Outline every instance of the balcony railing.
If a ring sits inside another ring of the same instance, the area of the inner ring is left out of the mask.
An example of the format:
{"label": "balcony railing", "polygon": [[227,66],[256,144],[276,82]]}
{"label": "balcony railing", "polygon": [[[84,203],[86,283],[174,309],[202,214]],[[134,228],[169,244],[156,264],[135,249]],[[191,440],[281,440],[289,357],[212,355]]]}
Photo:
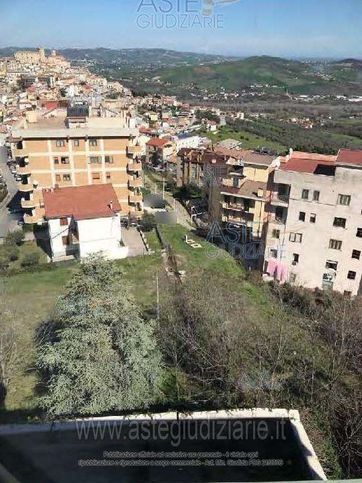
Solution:
{"label": "balcony railing", "polygon": [[29,183],[19,183],[18,182],[17,187],[20,192],[31,192],[35,189],[34,188],[33,184],[28,182]]}
{"label": "balcony railing", "polygon": [[143,182],[141,178],[134,178],[130,177],[128,183],[129,183],[129,187],[133,189],[134,188],[141,188],[143,186]]}
{"label": "balcony railing", "polygon": [[28,209],[35,208],[37,205],[36,201],[33,199],[25,200],[27,199],[23,198],[21,200],[21,207],[24,209]]}
{"label": "balcony railing", "polygon": [[272,197],[272,203],[280,204],[284,205],[288,205],[289,201],[289,194],[287,194],[275,192]]}
{"label": "balcony railing", "polygon": [[128,169],[130,172],[134,172],[141,171],[142,169],[142,163],[129,163],[128,165]]}
{"label": "balcony railing", "polygon": [[29,224],[36,224],[42,221],[43,219],[42,215],[39,215],[41,214],[35,212],[35,213],[31,215],[25,214],[24,217],[24,223]]}
{"label": "balcony railing", "polygon": [[143,201],[143,197],[142,194],[131,194],[129,197],[130,204],[131,203],[141,203]]}
{"label": "balcony railing", "polygon": [[20,175],[29,175],[31,174],[31,170],[29,166],[19,166],[17,169],[17,173]]}

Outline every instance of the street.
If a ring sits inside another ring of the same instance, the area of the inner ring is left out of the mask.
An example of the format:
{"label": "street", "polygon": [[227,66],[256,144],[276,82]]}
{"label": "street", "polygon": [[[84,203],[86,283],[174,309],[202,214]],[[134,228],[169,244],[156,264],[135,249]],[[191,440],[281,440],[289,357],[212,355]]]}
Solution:
{"label": "street", "polygon": [[5,202],[0,203],[0,238],[5,237],[8,232],[16,229],[18,220],[22,219],[22,213],[17,213],[11,214],[8,209],[19,209],[20,205],[20,196],[17,190],[17,185],[15,180],[6,163],[7,161],[7,149],[4,147],[0,147],[0,170],[7,184],[8,195]]}

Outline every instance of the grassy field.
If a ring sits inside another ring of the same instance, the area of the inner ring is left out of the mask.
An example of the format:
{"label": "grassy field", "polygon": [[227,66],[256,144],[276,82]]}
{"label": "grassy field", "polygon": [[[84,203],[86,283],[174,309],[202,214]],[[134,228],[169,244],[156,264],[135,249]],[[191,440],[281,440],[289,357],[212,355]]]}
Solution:
{"label": "grassy field", "polygon": [[269,149],[278,153],[283,153],[287,151],[287,147],[280,143],[275,141],[269,140],[265,138],[249,132],[244,130],[239,130],[233,129],[229,127],[221,127],[217,133],[213,133],[207,132],[203,133],[215,143],[223,140],[231,138],[241,142],[241,147],[244,149],[254,149],[263,147]]}
{"label": "grassy field", "polygon": [[[6,409],[10,411],[25,410],[33,410],[36,406],[36,399],[34,395],[36,384],[36,375],[34,369],[34,336],[36,328],[50,316],[58,298],[63,293],[67,283],[77,269],[77,263],[64,266],[59,266],[51,270],[42,271],[26,272],[0,279],[2,286],[0,297],[4,297],[6,305],[14,312],[19,328],[19,347],[20,360],[16,371],[13,376],[6,400]],[[160,230],[167,243],[171,244],[175,253],[180,270],[186,271],[186,277],[196,275],[200,269],[214,271],[226,277],[233,276],[238,279],[242,273],[238,264],[225,252],[191,234],[192,238],[202,245],[202,249],[192,249],[183,240],[187,230],[178,225],[174,226],[161,225]],[[154,310],[156,302],[156,275],[164,272],[160,243],[154,231],[148,234],[150,246],[154,253],[148,256],[126,259],[118,262],[137,300],[146,311]],[[23,245],[22,253],[34,249],[33,246]]]}

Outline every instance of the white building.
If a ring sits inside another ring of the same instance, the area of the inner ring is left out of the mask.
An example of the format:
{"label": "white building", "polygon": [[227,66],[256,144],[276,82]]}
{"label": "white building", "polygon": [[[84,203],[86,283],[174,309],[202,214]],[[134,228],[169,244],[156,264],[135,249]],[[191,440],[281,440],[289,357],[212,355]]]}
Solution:
{"label": "white building", "polygon": [[186,135],[180,135],[176,137],[175,137],[174,141],[176,142],[176,153],[180,151],[182,149],[195,149],[199,147],[201,142],[201,140],[200,136],[196,135],[192,136]]}
{"label": "white building", "polygon": [[274,191],[271,196],[268,230],[266,243],[265,272],[272,276],[276,274],[283,281],[288,281],[292,284],[309,288],[332,289],[350,295],[356,295],[361,292],[362,260],[362,151],[340,150],[338,156],[327,156],[308,153],[292,152],[274,175]]}
{"label": "white building", "polygon": [[101,184],[76,187],[67,187],[55,189],[44,189],[43,194],[45,213],[45,218],[48,223],[48,229],[52,261],[56,261],[68,256],[74,256],[78,258],[83,258],[93,254],[100,254],[106,258],[111,259],[127,258],[129,248],[122,246],[120,218],[121,207],[118,201],[117,196],[111,184]]}

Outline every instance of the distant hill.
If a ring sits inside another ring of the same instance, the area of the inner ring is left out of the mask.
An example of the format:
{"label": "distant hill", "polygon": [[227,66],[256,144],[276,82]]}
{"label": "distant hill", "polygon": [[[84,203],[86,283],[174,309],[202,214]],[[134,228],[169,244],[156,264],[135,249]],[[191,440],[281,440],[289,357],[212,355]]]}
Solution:
{"label": "distant hill", "polygon": [[358,93],[362,93],[361,61],[349,59],[344,61],[330,63],[326,62],[304,62],[260,55],[259,57],[251,57],[241,60],[228,61],[212,65],[193,66],[186,68],[178,68],[164,69],[157,74],[162,81],[174,85],[187,87],[187,85],[201,89],[218,90],[223,87],[228,91],[238,91],[251,85],[276,86],[296,93],[313,94]]}
{"label": "distant hill", "polygon": [[[85,61],[91,63],[95,63],[101,66],[120,65],[134,66],[136,67],[145,66],[157,68],[161,67],[172,66],[192,65],[206,62],[207,63],[221,62],[232,58],[226,56],[202,54],[189,52],[181,52],[164,49],[146,49],[142,48],[128,49],[111,49],[105,48],[83,49],[61,49],[57,51],[71,61]],[[9,56],[13,55],[17,50],[34,50],[36,49],[10,47],[0,49],[0,57]]]}

